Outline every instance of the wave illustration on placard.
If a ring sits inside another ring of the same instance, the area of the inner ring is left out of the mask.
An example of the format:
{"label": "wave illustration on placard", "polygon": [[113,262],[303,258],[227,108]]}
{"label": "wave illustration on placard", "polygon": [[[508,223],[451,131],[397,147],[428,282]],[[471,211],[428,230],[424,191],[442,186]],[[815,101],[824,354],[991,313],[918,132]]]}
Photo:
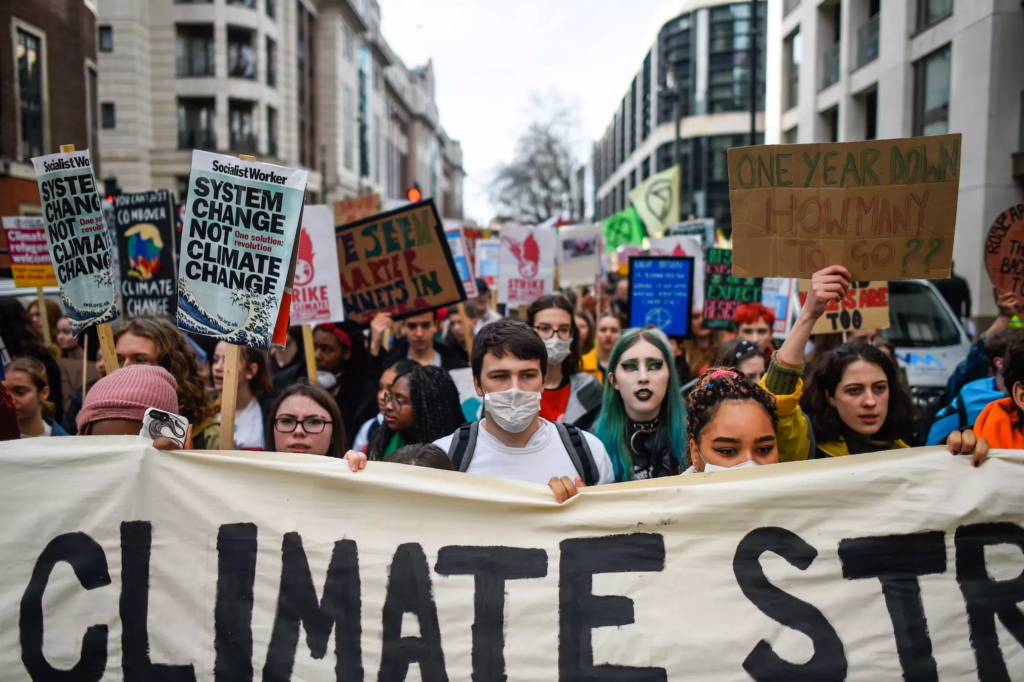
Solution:
{"label": "wave illustration on placard", "polygon": [[243,290],[236,290],[231,296],[231,303],[247,311],[247,316],[242,323],[238,324],[208,312],[195,298],[191,291],[187,288],[185,278],[178,277],[178,297],[177,320],[179,327],[188,331],[215,336],[230,343],[260,348],[265,350],[269,347],[276,316],[277,301],[272,295],[255,293]]}
{"label": "wave illustration on placard", "polygon": [[[111,295],[111,300],[103,302],[97,307],[82,307],[77,305],[67,296],[62,287],[61,292],[61,299],[72,330],[73,335],[77,336],[83,330],[98,323],[107,322],[117,319],[118,311]],[[93,276],[93,281],[97,289],[107,289],[112,295],[113,291],[112,277],[108,268],[97,272]]]}

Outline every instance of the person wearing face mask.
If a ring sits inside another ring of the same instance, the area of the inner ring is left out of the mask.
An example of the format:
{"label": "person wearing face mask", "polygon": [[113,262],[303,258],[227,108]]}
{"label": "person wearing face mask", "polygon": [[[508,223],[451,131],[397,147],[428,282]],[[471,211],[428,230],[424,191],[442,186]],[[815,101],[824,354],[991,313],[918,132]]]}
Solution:
{"label": "person wearing face mask", "polygon": [[596,334],[596,342],[593,349],[581,358],[583,371],[598,379],[600,383],[604,384],[609,364],[611,352],[626,326],[625,322],[617,314],[607,313],[599,317]]}
{"label": "person wearing face mask", "polygon": [[413,368],[396,376],[384,398],[385,409],[383,427],[376,430],[367,447],[367,458],[377,461],[385,460],[397,450],[406,445],[432,442],[459,428],[465,422],[457,388],[447,371],[437,367],[414,364]]}
{"label": "person wearing face mask", "polygon": [[[863,342],[844,344],[824,354],[809,379],[807,394],[803,395],[803,352],[813,328],[829,301],[840,300],[850,288],[850,273],[844,266],[829,266],[815,273],[803,308],[783,346],[774,354],[761,385],[777,397],[779,425],[778,452],[782,461],[833,457],[905,448],[908,440],[914,436],[918,421],[916,409],[901,381],[895,365],[883,351]],[[951,432],[947,442],[951,452],[984,457],[989,447],[984,440],[978,440],[971,430]]]}
{"label": "person wearing face mask", "polygon": [[556,481],[579,486],[612,483],[615,478],[612,464],[601,441],[594,436],[568,424],[550,422],[540,416],[541,396],[549,366],[546,346],[538,334],[518,320],[503,319],[483,327],[474,342],[471,363],[476,391],[484,400],[484,417],[480,421],[462,426],[454,433],[433,443],[449,453],[456,470],[548,485]]}
{"label": "person wearing face mask", "polygon": [[609,360],[608,380],[605,384],[602,412],[594,431],[609,453],[615,471],[616,481],[641,480],[678,474],[680,461],[685,449],[685,412],[680,395],[680,387],[668,341],[660,331],[653,329],[631,329],[624,333],[612,350]]}
{"label": "person wearing face mask", "polygon": [[732,368],[753,384],[758,384],[767,371],[767,360],[763,351],[754,343],[745,339],[735,338],[724,343],[719,348],[710,366]]}
{"label": "person wearing face mask", "polygon": [[566,296],[557,293],[540,296],[527,310],[527,323],[541,339],[547,351],[548,368],[543,387],[540,416],[548,421],[572,424],[581,429],[588,429],[594,422],[600,409],[602,393],[599,380],[581,371],[577,340],[579,334],[574,317],[574,308]]}

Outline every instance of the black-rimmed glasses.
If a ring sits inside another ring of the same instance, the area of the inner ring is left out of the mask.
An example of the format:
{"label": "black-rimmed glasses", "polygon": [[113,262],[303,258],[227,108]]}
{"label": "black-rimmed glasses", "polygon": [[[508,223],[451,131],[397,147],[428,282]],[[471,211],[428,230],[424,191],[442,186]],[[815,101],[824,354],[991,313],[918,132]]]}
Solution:
{"label": "black-rimmed glasses", "polygon": [[326,426],[332,424],[332,422],[317,418],[308,418],[304,420],[298,420],[291,418],[278,418],[274,420],[276,431],[283,433],[293,433],[300,424],[307,434],[318,434],[323,432]]}

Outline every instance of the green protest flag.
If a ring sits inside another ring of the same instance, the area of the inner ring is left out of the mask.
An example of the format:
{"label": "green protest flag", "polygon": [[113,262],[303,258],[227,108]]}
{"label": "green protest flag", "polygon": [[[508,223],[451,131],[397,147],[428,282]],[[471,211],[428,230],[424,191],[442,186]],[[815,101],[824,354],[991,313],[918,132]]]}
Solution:
{"label": "green protest flag", "polygon": [[680,170],[678,165],[650,177],[629,193],[630,201],[635,207],[649,234],[653,237],[662,237],[670,226],[678,222],[680,218],[680,199],[679,195],[680,179]]}
{"label": "green protest flag", "polygon": [[641,244],[645,235],[643,227],[635,207],[631,206],[602,221],[602,232],[605,242],[606,251],[610,252],[625,244]]}

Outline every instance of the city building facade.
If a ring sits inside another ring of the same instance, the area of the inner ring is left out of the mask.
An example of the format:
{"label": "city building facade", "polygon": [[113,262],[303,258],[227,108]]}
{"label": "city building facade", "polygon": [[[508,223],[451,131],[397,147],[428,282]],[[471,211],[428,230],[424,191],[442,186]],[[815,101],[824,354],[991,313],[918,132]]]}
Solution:
{"label": "city building facade", "polygon": [[964,135],[954,259],[956,273],[967,280],[975,297],[974,315],[995,314],[983,249],[988,227],[1003,210],[1024,200],[1024,5],[1016,0],[785,0],[770,4],[768,22],[766,138],[769,143],[841,142],[955,133]]}
{"label": "city building facade", "polygon": [[[674,17],[660,26],[656,37],[615,112],[604,136],[596,142],[593,157],[595,218],[599,221],[629,206],[628,192],[651,175],[674,166],[676,130],[674,107],[678,98],[680,118],[681,217],[715,217],[721,227],[729,228],[730,222],[726,149],[751,144],[750,50],[752,3],[721,0],[669,0],[667,16]],[[755,142],[763,141],[764,119],[764,27],[767,2],[757,2],[758,66],[756,77]]]}

